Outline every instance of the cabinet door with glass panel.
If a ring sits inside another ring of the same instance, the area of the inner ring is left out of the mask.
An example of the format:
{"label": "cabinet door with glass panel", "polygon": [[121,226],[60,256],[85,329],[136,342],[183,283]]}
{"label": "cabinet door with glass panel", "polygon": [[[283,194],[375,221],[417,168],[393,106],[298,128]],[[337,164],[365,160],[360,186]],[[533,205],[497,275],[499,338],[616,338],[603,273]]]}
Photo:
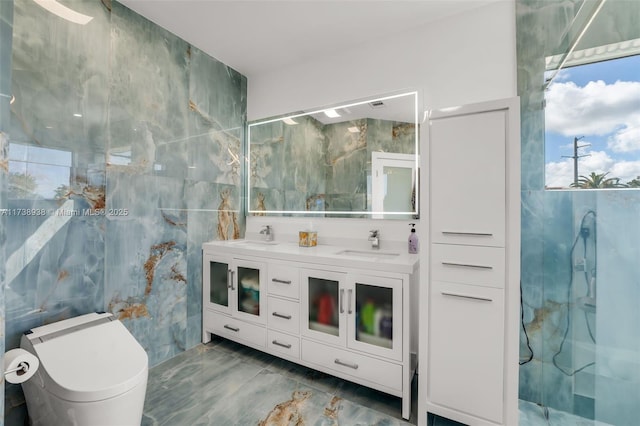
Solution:
{"label": "cabinet door with glass panel", "polygon": [[336,345],[345,346],[347,333],[344,316],[346,312],[345,300],[346,284],[346,274],[337,272],[321,270],[302,269],[300,274],[301,286],[301,334],[320,341]]}
{"label": "cabinet door with glass panel", "polygon": [[402,360],[402,280],[391,278],[306,269],[301,271],[302,295],[301,305],[302,313],[302,335],[313,339],[396,360]]}
{"label": "cabinet door with glass panel", "polygon": [[264,263],[221,255],[205,253],[203,257],[203,299],[204,307],[217,311],[229,314],[235,317],[255,322],[266,323],[266,267]]}
{"label": "cabinet door with glass panel", "polygon": [[401,361],[402,360],[403,324],[402,294],[403,288],[401,279],[367,275],[349,274],[347,282],[346,296],[347,330],[347,346],[352,349]]}

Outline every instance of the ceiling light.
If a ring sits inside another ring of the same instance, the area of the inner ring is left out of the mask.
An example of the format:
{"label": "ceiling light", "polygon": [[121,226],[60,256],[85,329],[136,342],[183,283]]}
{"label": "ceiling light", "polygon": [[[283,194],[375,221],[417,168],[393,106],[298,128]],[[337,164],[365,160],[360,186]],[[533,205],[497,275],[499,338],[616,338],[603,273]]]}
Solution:
{"label": "ceiling light", "polygon": [[76,113],[74,113],[73,116],[76,117],[82,117],[82,114]]}
{"label": "ceiling light", "polygon": [[326,116],[330,118],[335,118],[340,117],[340,114],[334,109],[328,109],[323,111]]}
{"label": "ceiling light", "polygon": [[294,125],[299,124],[296,121],[291,118],[287,117],[288,118],[283,118],[282,121],[286,124],[290,125]]}
{"label": "ceiling light", "polygon": [[348,128],[348,131],[352,133],[359,133],[360,131],[360,129],[358,127],[354,126]]}
{"label": "ceiling light", "polygon": [[61,4],[55,0],[33,0],[34,2],[48,11],[64,19],[76,24],[85,25],[93,19],[93,17],[79,13]]}

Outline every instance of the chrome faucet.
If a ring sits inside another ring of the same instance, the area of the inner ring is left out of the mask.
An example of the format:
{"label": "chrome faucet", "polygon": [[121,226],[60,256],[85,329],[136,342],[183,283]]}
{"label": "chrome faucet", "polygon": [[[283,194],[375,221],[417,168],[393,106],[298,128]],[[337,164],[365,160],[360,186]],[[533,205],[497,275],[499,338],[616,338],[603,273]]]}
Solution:
{"label": "chrome faucet", "polygon": [[369,232],[369,236],[368,240],[371,241],[371,247],[374,249],[379,249],[380,245],[380,234],[378,230],[372,230],[370,231]]}
{"label": "chrome faucet", "polygon": [[261,231],[260,230],[260,234],[264,235],[264,241],[273,241],[274,236],[273,235],[273,228],[269,225],[265,225]]}

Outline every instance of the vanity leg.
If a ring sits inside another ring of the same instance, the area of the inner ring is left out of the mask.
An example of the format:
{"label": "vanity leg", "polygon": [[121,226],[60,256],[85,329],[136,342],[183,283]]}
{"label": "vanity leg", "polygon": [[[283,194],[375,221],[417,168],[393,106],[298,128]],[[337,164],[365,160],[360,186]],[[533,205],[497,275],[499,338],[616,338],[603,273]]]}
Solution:
{"label": "vanity leg", "polygon": [[202,341],[203,344],[206,344],[210,342],[211,340],[211,334],[203,330]]}
{"label": "vanity leg", "polygon": [[404,373],[405,376],[403,382],[402,407],[402,419],[409,420],[411,412],[411,374]]}
{"label": "vanity leg", "polygon": [[402,418],[408,421],[410,419],[411,409],[411,402],[410,389],[408,395],[403,395],[402,402]]}

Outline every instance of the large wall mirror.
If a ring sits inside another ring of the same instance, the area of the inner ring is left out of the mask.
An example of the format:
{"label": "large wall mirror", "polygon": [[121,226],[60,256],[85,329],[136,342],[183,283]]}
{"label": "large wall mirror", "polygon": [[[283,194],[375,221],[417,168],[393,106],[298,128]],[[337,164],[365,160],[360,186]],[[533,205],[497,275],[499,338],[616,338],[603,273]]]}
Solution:
{"label": "large wall mirror", "polygon": [[248,127],[248,152],[249,164],[247,178],[248,215],[379,218],[384,219],[405,219],[416,218],[418,214],[418,92],[406,92],[336,105],[250,123]]}

